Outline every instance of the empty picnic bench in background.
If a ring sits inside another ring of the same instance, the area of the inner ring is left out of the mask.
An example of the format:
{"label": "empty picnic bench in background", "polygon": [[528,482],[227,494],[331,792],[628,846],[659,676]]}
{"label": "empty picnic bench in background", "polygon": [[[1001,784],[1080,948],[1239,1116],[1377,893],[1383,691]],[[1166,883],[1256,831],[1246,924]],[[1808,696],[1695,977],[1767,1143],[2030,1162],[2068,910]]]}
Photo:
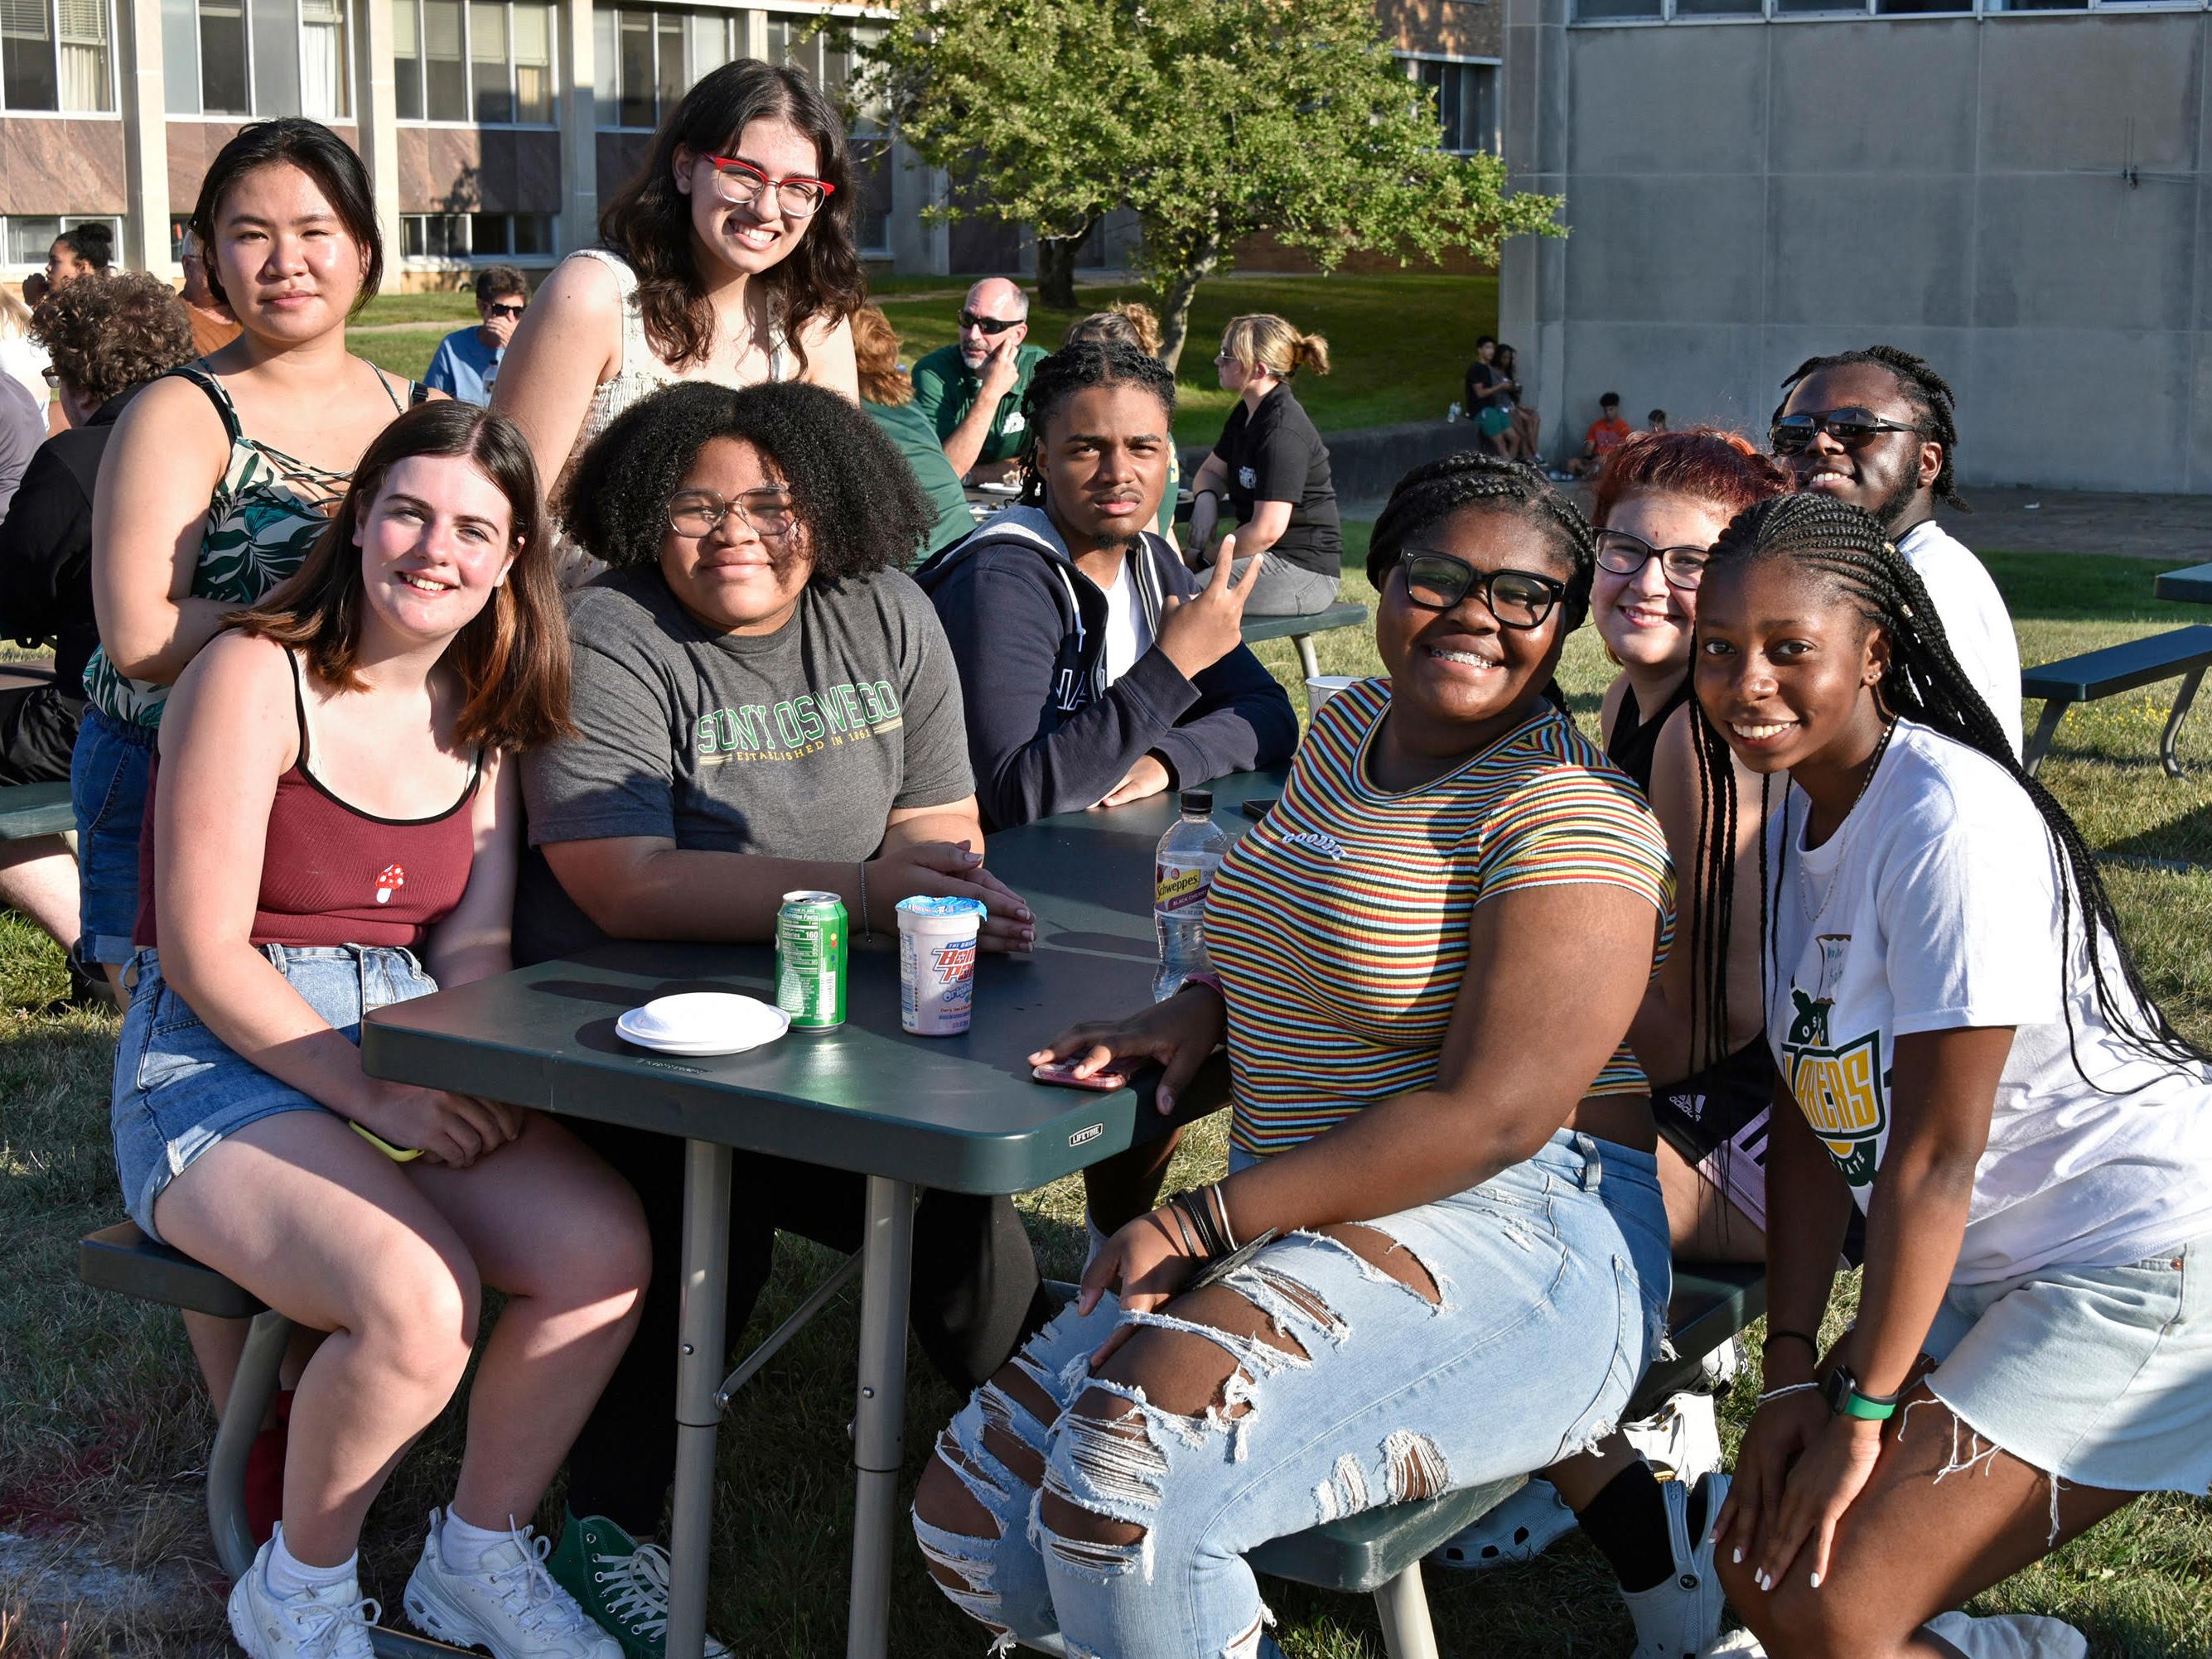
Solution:
{"label": "empty picnic bench in background", "polygon": [[[2169,776],[2183,775],[2175,744],[2208,665],[2212,666],[2212,625],[2197,624],[2100,649],[2024,671],[2022,677],[2022,696],[2043,699],[2045,704],[2023,756],[2025,769],[2031,776],[2038,772],[2064,713],[2076,703],[2094,701],[2179,677],[2182,680],[2159,743],[2160,761]],[[2203,567],[2207,574],[2206,598],[2212,600],[2212,567]],[[2160,576],[2159,592],[2165,597],[2167,576]]]}
{"label": "empty picnic bench in background", "polygon": [[1304,677],[1310,678],[1321,673],[1312,639],[1316,634],[1364,626],[1369,617],[1366,606],[1355,603],[1339,603],[1315,613],[1288,616],[1247,616],[1242,623],[1242,638],[1248,646],[1267,640],[1289,637],[1293,641]]}

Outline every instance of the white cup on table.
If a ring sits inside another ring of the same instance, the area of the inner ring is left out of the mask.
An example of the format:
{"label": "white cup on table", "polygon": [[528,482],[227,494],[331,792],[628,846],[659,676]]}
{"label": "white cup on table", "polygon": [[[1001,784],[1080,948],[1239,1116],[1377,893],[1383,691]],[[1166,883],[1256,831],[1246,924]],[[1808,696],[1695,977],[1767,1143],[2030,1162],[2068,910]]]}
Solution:
{"label": "white cup on table", "polygon": [[1337,694],[1358,683],[1364,676],[1321,675],[1307,677],[1305,684],[1308,695],[1310,719],[1317,714],[1324,704]]}

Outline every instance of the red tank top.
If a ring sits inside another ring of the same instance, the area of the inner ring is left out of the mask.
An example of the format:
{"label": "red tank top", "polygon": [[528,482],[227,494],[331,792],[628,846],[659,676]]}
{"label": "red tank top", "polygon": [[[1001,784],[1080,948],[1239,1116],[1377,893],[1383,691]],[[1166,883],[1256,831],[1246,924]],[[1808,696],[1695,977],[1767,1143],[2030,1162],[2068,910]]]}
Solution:
{"label": "red tank top", "polygon": [[[457,908],[467,884],[475,847],[471,805],[481,777],[480,752],[460,799],[446,811],[425,819],[392,820],[359,811],[332,794],[309,770],[311,743],[296,658],[292,662],[299,734],[299,760],[279,778],[269,817],[252,943],[294,946],[363,945],[418,947],[430,927]],[[154,896],[155,804],[159,760],[149,775],[140,850],[139,902],[133,941],[141,947],[157,945]]]}

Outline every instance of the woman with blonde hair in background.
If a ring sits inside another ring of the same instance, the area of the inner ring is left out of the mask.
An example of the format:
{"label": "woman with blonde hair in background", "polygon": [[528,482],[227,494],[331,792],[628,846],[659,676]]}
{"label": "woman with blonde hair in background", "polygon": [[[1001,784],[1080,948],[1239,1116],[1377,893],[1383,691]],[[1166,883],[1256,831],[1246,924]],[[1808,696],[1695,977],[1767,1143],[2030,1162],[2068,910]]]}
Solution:
{"label": "woman with blonde hair in background", "polygon": [[1303,368],[1325,375],[1330,369],[1328,342],[1319,335],[1303,334],[1279,316],[1261,313],[1231,319],[1214,362],[1221,386],[1238,396],[1215,447],[1196,475],[1188,558],[1194,568],[1206,569],[1212,561],[1206,547],[1226,500],[1236,518],[1236,576],[1243,577],[1243,562],[1267,552],[1246,611],[1254,615],[1307,615],[1326,609],[1336,598],[1341,568],[1340,526],[1328,450],[1288,383]]}

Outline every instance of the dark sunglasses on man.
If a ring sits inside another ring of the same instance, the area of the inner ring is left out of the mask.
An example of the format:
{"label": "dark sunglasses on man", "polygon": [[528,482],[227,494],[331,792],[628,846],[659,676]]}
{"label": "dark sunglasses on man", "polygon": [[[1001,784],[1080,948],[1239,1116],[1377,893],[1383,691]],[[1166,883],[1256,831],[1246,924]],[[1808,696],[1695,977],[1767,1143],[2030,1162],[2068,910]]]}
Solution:
{"label": "dark sunglasses on man", "polygon": [[1888,432],[1902,432],[1924,435],[1923,428],[1885,420],[1863,409],[1847,408],[1824,411],[1806,411],[1786,416],[1774,422],[1770,432],[1771,450],[1778,456],[1796,455],[1809,448],[1817,435],[1825,434],[1848,451],[1858,451]]}
{"label": "dark sunglasses on man", "polygon": [[520,319],[526,307],[526,302],[519,301],[509,303],[495,302],[487,308],[488,318],[500,319]]}
{"label": "dark sunglasses on man", "polygon": [[1409,600],[1420,608],[1440,611],[1451,610],[1473,590],[1501,628],[1526,630],[1541,627],[1567,590],[1566,584],[1545,574],[1508,568],[1482,573],[1455,556],[1431,550],[1408,550],[1400,562]]}
{"label": "dark sunglasses on man", "polygon": [[958,313],[958,324],[962,329],[975,329],[994,337],[1021,324],[1025,319],[996,319],[981,316],[966,309]]}

